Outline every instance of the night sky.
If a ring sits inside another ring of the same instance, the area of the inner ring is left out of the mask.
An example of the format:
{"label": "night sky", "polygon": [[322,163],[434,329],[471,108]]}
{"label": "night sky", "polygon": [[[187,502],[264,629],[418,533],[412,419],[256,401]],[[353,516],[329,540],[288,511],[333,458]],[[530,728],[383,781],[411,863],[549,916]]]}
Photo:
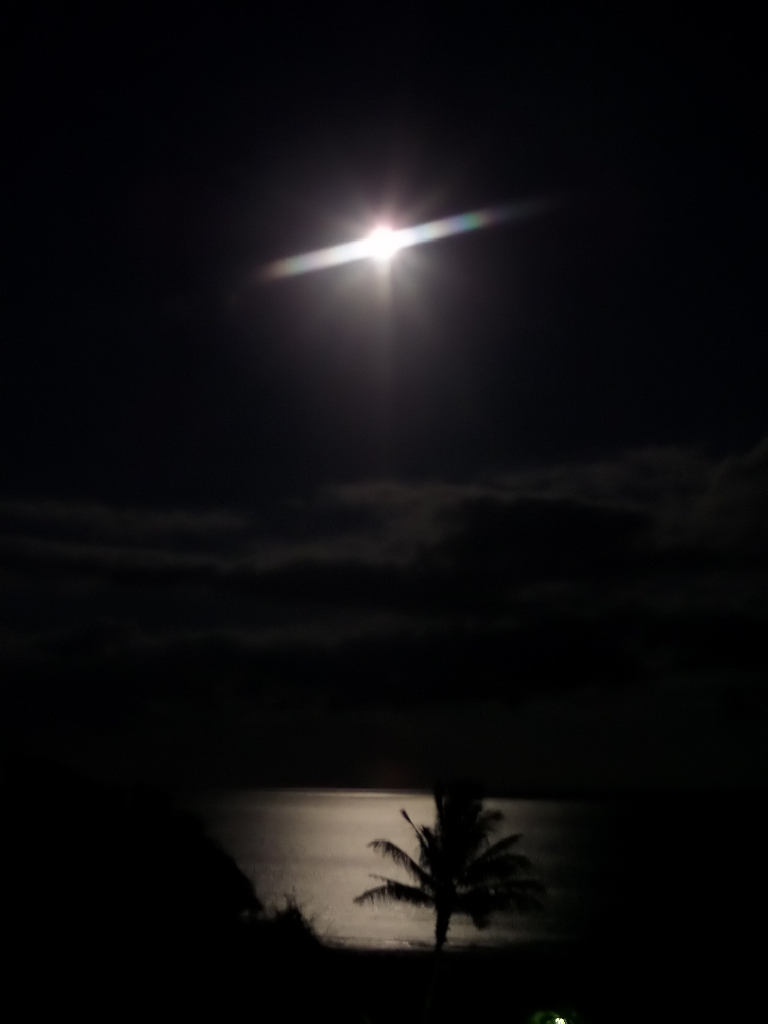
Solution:
{"label": "night sky", "polygon": [[[553,6],[297,5],[24,5],[3,42],[3,284],[0,392],[0,663],[4,741],[12,752],[46,755],[103,778],[144,779],[168,786],[251,785],[422,786],[439,776],[476,775],[499,793],[764,787],[768,782],[768,629],[768,353],[765,342],[762,64],[757,24],[721,12],[560,12]],[[536,215],[399,252],[387,271],[367,260],[289,279],[264,282],[259,272],[268,261],[356,239],[384,221],[398,228],[489,206],[535,201]]]}

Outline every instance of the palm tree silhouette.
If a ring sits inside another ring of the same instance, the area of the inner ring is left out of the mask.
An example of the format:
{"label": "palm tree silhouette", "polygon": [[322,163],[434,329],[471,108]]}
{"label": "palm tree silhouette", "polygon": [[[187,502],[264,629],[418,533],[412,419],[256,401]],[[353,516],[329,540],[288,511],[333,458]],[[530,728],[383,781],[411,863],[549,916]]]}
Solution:
{"label": "palm tree silhouette", "polygon": [[416,884],[407,884],[381,875],[371,875],[383,883],[364,892],[353,901],[358,904],[391,900],[432,908],[436,914],[435,953],[440,952],[446,940],[451,918],[455,913],[468,915],[479,930],[486,927],[493,912],[507,910],[525,911],[540,907],[544,888],[536,879],[520,877],[530,871],[532,865],[528,858],[511,850],[521,838],[520,834],[509,835],[491,844],[490,836],[504,816],[499,812],[484,810],[478,787],[468,784],[435,787],[436,822],[433,827],[415,825],[405,810],[400,812],[413,829],[418,841],[418,862],[389,840],[377,839],[367,845],[405,869]]}

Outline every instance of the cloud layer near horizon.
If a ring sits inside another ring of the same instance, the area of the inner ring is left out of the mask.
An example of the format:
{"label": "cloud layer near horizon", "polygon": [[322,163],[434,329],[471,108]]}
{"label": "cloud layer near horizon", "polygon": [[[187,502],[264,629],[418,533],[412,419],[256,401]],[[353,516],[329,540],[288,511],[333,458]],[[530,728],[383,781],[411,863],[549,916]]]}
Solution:
{"label": "cloud layer near horizon", "polygon": [[0,643],[8,717],[23,730],[32,722],[112,723],[138,719],[167,701],[245,701],[266,713],[352,713],[495,701],[508,708],[597,688],[613,692],[681,677],[721,689],[730,714],[763,714],[762,680],[768,661],[763,649],[768,603],[768,441],[744,455],[715,460],[693,450],[662,448],[635,452],[613,462],[554,466],[465,483],[369,481],[324,490],[310,498],[267,509],[169,510],[120,509],[91,503],[0,501],[0,593],[6,625]]}

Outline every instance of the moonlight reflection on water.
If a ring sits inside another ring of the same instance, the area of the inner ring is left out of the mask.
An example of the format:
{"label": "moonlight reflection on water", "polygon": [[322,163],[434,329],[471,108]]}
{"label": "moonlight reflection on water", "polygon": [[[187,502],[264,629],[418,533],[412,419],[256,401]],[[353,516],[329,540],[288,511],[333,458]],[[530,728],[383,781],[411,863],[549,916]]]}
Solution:
{"label": "moonlight reflection on water", "polygon": [[[414,835],[399,813],[404,807],[416,823],[431,823],[434,817],[434,799],[427,793],[326,790],[249,790],[204,795],[193,802],[195,810],[205,819],[212,834],[230,851],[253,883],[260,898],[267,906],[281,904],[287,895],[294,895],[325,941],[346,946],[377,948],[432,946],[434,925],[430,910],[399,905],[357,906],[352,901],[369,883],[369,874],[381,872],[381,860],[366,845],[375,838],[387,838],[411,852]],[[601,851],[599,836],[605,813],[594,802],[488,799],[485,806],[505,814],[498,835],[512,831],[524,833],[519,848],[533,861],[535,874],[548,886],[544,910],[524,916],[500,917],[486,930],[479,933],[468,920],[457,918],[451,924],[447,945],[496,945],[511,943],[567,940],[577,935]]]}

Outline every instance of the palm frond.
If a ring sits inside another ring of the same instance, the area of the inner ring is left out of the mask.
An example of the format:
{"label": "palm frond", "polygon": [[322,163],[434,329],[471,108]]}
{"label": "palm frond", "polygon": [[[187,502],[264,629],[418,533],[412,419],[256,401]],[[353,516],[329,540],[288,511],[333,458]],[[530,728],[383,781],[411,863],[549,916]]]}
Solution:
{"label": "palm frond", "polygon": [[508,850],[513,845],[517,843],[522,837],[522,833],[512,834],[501,839],[489,846],[487,850],[480,856],[484,857],[491,857]]}
{"label": "palm frond", "polygon": [[428,826],[416,826],[406,811],[402,809],[401,814],[416,834],[419,845],[419,861],[422,868],[433,875],[439,874],[439,866],[442,861],[440,840],[436,831]]}
{"label": "palm frond", "polygon": [[424,841],[423,854],[421,858],[424,868],[430,870],[434,877],[438,877],[445,868],[445,845],[440,834],[428,826],[423,826],[421,830]]}
{"label": "palm frond", "polygon": [[528,858],[522,855],[502,854],[500,856],[479,860],[470,865],[458,880],[458,884],[468,887],[486,884],[503,883],[516,880],[530,870],[532,866]]}
{"label": "palm frond", "polygon": [[509,852],[509,848],[518,840],[519,836],[511,836],[489,848],[486,852],[467,865],[458,880],[463,884],[478,884],[492,879],[509,878],[525,874],[532,869],[531,861],[523,854]]}
{"label": "palm frond", "polygon": [[420,849],[420,860],[424,861],[428,856],[427,843],[422,833],[427,829],[417,827],[408,814],[405,809],[401,809],[401,815],[408,823],[416,834]]}
{"label": "palm frond", "polygon": [[494,831],[503,816],[499,811],[484,810],[481,791],[475,783],[467,782],[447,786],[439,785],[435,787],[435,798],[437,810],[437,830],[444,840],[444,844],[451,852],[454,869],[472,859],[480,849],[488,845],[489,834]]}
{"label": "palm frond", "polygon": [[508,853],[509,848],[517,843],[522,836],[519,834],[515,834],[503,838],[490,846],[481,854],[467,863],[462,873],[462,881],[473,877],[479,881],[483,876],[487,866],[492,862],[497,862],[504,858],[508,860],[510,873],[518,873],[531,867],[530,861],[522,855]]}
{"label": "palm frond", "polygon": [[474,925],[479,929],[484,929],[490,922],[491,914],[495,911],[506,909],[505,902],[494,899],[484,890],[476,890],[459,895],[454,908],[456,913],[467,915],[471,918]]}
{"label": "palm frond", "polygon": [[389,857],[399,866],[403,868],[415,879],[429,889],[434,888],[434,882],[430,874],[422,868],[405,852],[390,841],[378,838],[367,845],[376,852]]}
{"label": "palm frond", "polygon": [[503,818],[502,812],[497,811],[480,811],[472,824],[471,831],[473,837],[480,843],[487,843],[489,835],[494,832]]}
{"label": "palm frond", "polygon": [[395,880],[372,874],[373,878],[381,879],[385,884],[373,888],[366,891],[354,899],[354,903],[361,904],[367,902],[377,902],[389,900],[430,907],[434,907],[434,900],[432,896],[418,887],[406,885]]}
{"label": "palm frond", "polygon": [[486,927],[492,912],[512,910],[522,912],[538,909],[542,906],[540,897],[544,894],[544,887],[536,880],[516,880],[500,886],[477,886],[456,896],[456,912],[468,914],[479,928]]}

